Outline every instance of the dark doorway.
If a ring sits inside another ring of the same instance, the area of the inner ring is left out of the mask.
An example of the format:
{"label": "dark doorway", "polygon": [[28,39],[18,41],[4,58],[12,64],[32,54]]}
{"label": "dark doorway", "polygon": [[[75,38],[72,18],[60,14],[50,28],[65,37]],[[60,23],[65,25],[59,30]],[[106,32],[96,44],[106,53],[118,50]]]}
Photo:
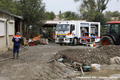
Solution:
{"label": "dark doorway", "polygon": [[16,33],[16,32],[20,32],[20,20],[16,19],[15,20],[15,35]]}

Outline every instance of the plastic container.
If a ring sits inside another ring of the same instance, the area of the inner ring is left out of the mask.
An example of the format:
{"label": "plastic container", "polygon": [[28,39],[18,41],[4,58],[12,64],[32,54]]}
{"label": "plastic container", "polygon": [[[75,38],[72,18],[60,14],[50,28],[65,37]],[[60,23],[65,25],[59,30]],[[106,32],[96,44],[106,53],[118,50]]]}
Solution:
{"label": "plastic container", "polygon": [[88,72],[92,70],[92,67],[90,66],[82,66],[83,70],[83,71]]}
{"label": "plastic container", "polygon": [[94,69],[100,71],[100,69],[101,65],[99,64],[91,64],[92,69]]}

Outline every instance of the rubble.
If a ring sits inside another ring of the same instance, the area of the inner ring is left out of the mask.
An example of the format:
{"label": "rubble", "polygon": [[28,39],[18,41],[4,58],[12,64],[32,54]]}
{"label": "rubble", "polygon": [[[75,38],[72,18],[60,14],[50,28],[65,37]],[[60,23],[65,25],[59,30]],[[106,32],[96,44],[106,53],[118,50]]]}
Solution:
{"label": "rubble", "polygon": [[28,40],[29,47],[30,46],[34,46],[39,44],[48,45],[49,43],[48,44],[48,39],[46,38],[42,38],[41,35],[38,36]]}
{"label": "rubble", "polygon": [[111,64],[110,59],[111,58],[115,57],[116,56],[120,57],[120,46],[111,45],[109,46],[102,46],[95,48],[87,48],[73,49],[68,49],[60,51],[55,55],[58,57],[58,55],[63,57],[66,58],[66,61],[71,63],[75,62],[82,63],[86,65],[90,65],[95,63],[100,64]]}
{"label": "rubble", "polygon": [[[69,55],[71,58],[71,64],[73,61],[71,56],[76,57],[72,55],[74,53],[72,52],[78,53],[82,53],[81,55],[89,50],[89,54],[91,54],[91,52],[95,52],[93,50],[93,48],[91,48],[80,46],[60,46],[57,44],[50,43],[49,45],[39,45],[31,47],[29,46],[25,46],[25,48],[21,46],[20,51],[20,59],[18,60],[9,59],[4,61],[1,61],[0,64],[0,72],[1,72],[0,76],[0,80],[7,80],[5,79],[12,80],[84,80],[82,79],[78,77],[80,77],[82,76],[81,71],[78,71],[72,67],[70,66],[72,65],[66,62],[62,63],[56,60],[62,58],[66,61],[69,61],[67,60],[66,60],[66,56],[63,57],[62,53],[63,54],[67,53],[65,54],[71,53],[71,55]],[[83,72],[85,73],[84,77],[88,77],[89,76],[91,78],[91,76],[100,77],[109,77],[109,76],[113,77],[114,76],[112,75],[117,76],[117,74],[120,74],[120,67],[118,64],[106,65],[107,64],[103,65],[99,64],[101,65],[101,70],[99,71],[95,71],[93,70],[89,72]],[[118,56],[119,56],[119,51],[120,47],[118,46],[111,46],[111,48],[109,47],[104,47],[94,48],[95,51],[104,52],[109,51],[110,53],[113,48],[114,50],[115,51],[116,51],[114,54],[108,55],[113,58],[111,55]],[[12,50],[10,51],[0,55],[0,58],[1,60],[7,58],[12,57]],[[78,67],[76,66],[80,67],[81,65],[80,63],[76,62],[74,62],[75,65],[73,66]],[[78,55],[78,60],[76,58],[76,61],[81,61],[82,62],[79,56]],[[99,80],[95,78],[95,79],[88,79],[91,80]],[[93,59],[96,59],[98,58],[94,58],[94,54],[93,57]],[[81,51],[82,49],[82,52],[76,52],[79,51]],[[24,52],[26,51],[27,49],[27,51],[25,54]],[[104,54],[101,53],[102,54],[101,56],[105,54],[103,53]],[[78,51],[74,51],[72,50],[76,50]],[[118,52],[118,54],[116,54],[116,52]],[[54,57],[55,54],[56,55],[55,58]],[[100,51],[103,50],[104,48],[104,51]],[[57,51],[58,53],[56,56]],[[105,61],[103,60],[102,60],[103,62]],[[98,54],[97,52],[96,55]],[[71,51],[69,51],[70,49]],[[86,55],[88,55],[87,53]],[[93,62],[92,64],[94,64]],[[24,53],[24,56],[23,54]]]}
{"label": "rubble", "polygon": [[120,66],[120,57],[116,57],[118,56],[111,58],[110,57],[111,64],[119,64]]}

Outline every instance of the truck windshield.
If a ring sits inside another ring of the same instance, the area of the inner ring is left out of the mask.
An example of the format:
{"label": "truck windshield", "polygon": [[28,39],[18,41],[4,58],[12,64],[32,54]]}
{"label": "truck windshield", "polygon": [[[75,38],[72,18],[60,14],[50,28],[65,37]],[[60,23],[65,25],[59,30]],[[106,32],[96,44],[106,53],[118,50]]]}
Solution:
{"label": "truck windshield", "polygon": [[69,31],[69,26],[70,28],[69,24],[57,24],[56,29],[56,31]]}

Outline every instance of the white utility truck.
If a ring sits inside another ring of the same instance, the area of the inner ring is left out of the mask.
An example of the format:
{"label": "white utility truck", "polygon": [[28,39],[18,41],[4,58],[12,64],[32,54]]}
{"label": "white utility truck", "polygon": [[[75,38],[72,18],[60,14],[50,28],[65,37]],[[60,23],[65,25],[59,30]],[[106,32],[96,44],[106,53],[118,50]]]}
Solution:
{"label": "white utility truck", "polygon": [[100,41],[100,22],[94,22],[78,21],[62,21],[58,23],[57,23],[56,27],[55,36],[55,41],[56,43],[61,45],[64,44],[71,44],[75,45],[80,44],[85,44],[89,43],[98,42]]}

